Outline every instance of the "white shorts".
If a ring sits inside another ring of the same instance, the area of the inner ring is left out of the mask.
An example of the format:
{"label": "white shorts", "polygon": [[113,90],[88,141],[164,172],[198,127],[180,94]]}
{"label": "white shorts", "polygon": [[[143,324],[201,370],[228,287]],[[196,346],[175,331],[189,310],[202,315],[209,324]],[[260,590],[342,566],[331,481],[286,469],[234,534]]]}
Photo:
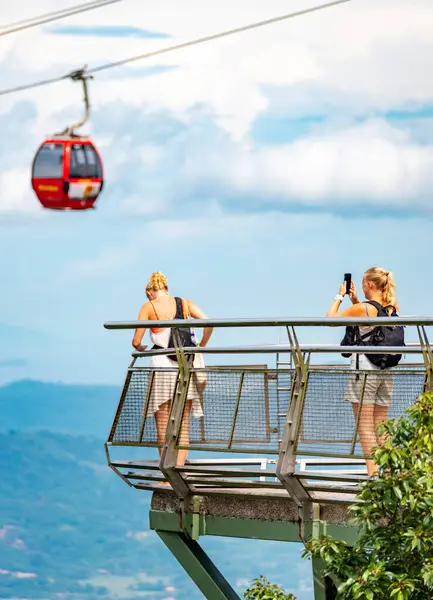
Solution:
{"label": "white shorts", "polygon": [[[394,382],[390,370],[382,370],[371,363],[365,355],[359,355],[359,370],[368,371],[366,375],[365,386],[363,400],[363,405],[374,405],[388,407],[392,402]],[[345,402],[359,403],[361,399],[364,377],[364,373],[356,374],[350,374],[344,398]],[[356,369],[356,355],[352,355],[351,365],[351,369]]]}

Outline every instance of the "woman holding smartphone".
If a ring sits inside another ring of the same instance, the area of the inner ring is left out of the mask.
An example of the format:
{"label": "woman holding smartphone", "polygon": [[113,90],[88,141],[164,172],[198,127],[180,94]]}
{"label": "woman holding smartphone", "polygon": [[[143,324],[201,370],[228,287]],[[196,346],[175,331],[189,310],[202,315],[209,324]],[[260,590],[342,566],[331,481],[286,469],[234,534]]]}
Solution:
{"label": "woman holding smartphone", "polygon": [[[385,373],[377,366],[372,364],[366,355],[352,354],[351,368],[357,370],[368,371],[365,383],[364,393],[358,428],[359,439],[366,459],[367,471],[369,476],[376,475],[377,468],[371,457],[373,447],[382,443],[376,427],[388,418],[389,407],[391,403],[393,394],[393,378]],[[339,291],[325,316],[329,317],[378,317],[379,308],[383,307],[389,315],[398,310],[398,304],[395,291],[395,285],[392,273],[380,267],[373,267],[365,271],[362,282],[362,287],[366,301],[360,303],[353,281],[348,294],[353,306],[340,310],[346,291],[346,280],[340,287]],[[350,377],[344,400],[352,403],[355,420],[357,420],[363,384],[363,379],[357,375]],[[368,344],[368,334],[376,329],[372,326],[360,327],[360,333],[363,339]],[[375,304],[381,305],[376,308]]]}

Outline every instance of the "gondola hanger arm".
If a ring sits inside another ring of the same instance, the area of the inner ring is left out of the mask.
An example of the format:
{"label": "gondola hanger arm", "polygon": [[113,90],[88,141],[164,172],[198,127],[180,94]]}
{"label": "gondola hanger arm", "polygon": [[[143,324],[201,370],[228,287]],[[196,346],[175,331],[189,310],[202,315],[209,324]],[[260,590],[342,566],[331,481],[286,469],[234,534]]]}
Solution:
{"label": "gondola hanger arm", "polygon": [[75,131],[84,125],[88,120],[90,116],[90,108],[91,108],[88,91],[87,82],[88,79],[93,79],[94,76],[86,73],[87,65],[82,68],[71,72],[67,77],[74,81],[81,81],[83,85],[83,89],[84,97],[83,97],[85,108],[85,112],[83,118],[79,122],[72,125],[66,128],[60,135],[67,135],[73,137],[79,137]]}

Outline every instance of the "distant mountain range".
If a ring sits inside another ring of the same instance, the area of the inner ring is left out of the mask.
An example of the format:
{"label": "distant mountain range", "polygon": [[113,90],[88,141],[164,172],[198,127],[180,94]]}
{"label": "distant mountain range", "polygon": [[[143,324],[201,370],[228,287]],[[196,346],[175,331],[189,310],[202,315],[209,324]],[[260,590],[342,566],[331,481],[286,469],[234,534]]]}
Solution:
{"label": "distant mountain range", "polygon": [[[197,600],[204,598],[154,532],[147,530],[150,494],[129,488],[107,467],[103,447],[121,390],[110,386],[74,386],[26,381],[20,381],[0,388],[0,599],[93,600],[103,597],[112,600]],[[312,600],[311,564],[300,559],[300,545],[206,537],[199,541],[240,595],[254,577],[263,574],[294,592],[299,600]],[[155,452],[147,449],[127,449],[126,454],[132,457],[132,450],[144,459]]]}
{"label": "distant mountain range", "polygon": [[66,385],[59,383],[45,383],[28,380],[22,380],[0,387],[0,431],[17,430],[21,431],[36,430],[49,430],[68,434],[89,435],[99,438],[105,438],[108,433],[122,387],[106,386]]}
{"label": "distant mountain range", "polygon": [[[158,537],[148,531],[149,495],[134,492],[109,470],[105,463],[103,443],[87,438],[53,434],[48,432],[26,433],[0,434],[0,598],[66,598],[94,600],[98,597],[134,599],[144,597],[158,600],[169,597],[182,598],[201,598],[180,568],[166,569],[166,562],[172,560]],[[186,590],[187,595],[172,594],[171,588]]]}

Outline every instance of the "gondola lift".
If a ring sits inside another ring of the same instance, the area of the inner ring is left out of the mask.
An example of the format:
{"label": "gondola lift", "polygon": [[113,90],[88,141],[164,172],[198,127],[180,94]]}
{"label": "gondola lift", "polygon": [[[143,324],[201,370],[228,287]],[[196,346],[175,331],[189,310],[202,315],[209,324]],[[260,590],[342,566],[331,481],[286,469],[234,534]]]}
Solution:
{"label": "gondola lift", "polygon": [[82,81],[84,93],[85,113],[83,119],[78,123],[47,139],[41,144],[34,158],[32,168],[32,187],[43,207],[48,209],[65,210],[85,210],[93,207],[103,187],[103,170],[101,158],[95,146],[88,137],[79,134],[75,131],[88,121],[90,114],[90,107],[87,84],[87,79],[94,78],[90,75],[86,75],[85,68],[73,72],[68,76],[74,81]]}

